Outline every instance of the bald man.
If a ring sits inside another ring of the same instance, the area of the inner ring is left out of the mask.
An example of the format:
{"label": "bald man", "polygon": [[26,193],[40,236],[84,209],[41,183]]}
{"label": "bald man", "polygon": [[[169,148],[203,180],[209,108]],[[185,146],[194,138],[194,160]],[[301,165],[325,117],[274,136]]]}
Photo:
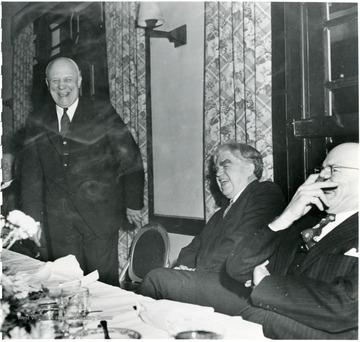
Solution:
{"label": "bald man", "polygon": [[22,199],[24,212],[42,223],[43,231],[47,238],[49,255],[51,260],[71,254],[75,255],[86,274],[98,269],[101,281],[113,285],[119,285],[118,274],[118,229],[130,229],[130,225],[140,225],[141,218],[140,210],[143,206],[144,173],[140,151],[127,127],[109,103],[100,103],[78,96],[82,80],[80,71],[76,63],[69,58],[61,57],[50,62],[46,69],[46,84],[54,101],[29,117],[27,125],[22,167]]}
{"label": "bald man", "polygon": [[[274,339],[358,339],[358,258],[359,254],[358,239],[359,181],[359,145],[355,143],[346,143],[337,146],[330,151],[324,161],[320,173],[311,175],[299,188],[286,208],[269,226],[272,231],[286,234],[275,255],[263,264],[255,267],[252,280],[247,282],[239,271],[238,263],[244,250],[235,250],[227,261],[227,271],[229,275],[240,282],[253,287],[251,295],[252,307],[242,314],[243,318],[263,324],[264,336]],[[321,221],[311,215],[314,209],[325,214]]]}

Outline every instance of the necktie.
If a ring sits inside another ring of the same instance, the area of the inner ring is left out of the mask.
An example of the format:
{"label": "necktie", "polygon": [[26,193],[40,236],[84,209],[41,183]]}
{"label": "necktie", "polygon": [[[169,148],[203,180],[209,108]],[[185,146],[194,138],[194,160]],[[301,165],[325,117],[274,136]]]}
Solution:
{"label": "necktie", "polygon": [[306,229],[300,233],[305,244],[302,248],[302,249],[306,251],[313,247],[319,240],[319,237],[321,233],[323,227],[327,225],[329,223],[335,221],[335,215],[333,214],[328,214],[327,216],[322,219],[321,220],[317,225],[309,229]]}
{"label": "necktie", "polygon": [[223,216],[224,218],[230,209],[233,203],[233,200],[230,200],[230,201],[223,214]]}
{"label": "necktie", "polygon": [[62,137],[65,137],[69,127],[70,123],[70,119],[67,113],[68,108],[64,108],[64,110],[63,114],[61,118],[61,123],[60,121],[61,126],[60,133]]}

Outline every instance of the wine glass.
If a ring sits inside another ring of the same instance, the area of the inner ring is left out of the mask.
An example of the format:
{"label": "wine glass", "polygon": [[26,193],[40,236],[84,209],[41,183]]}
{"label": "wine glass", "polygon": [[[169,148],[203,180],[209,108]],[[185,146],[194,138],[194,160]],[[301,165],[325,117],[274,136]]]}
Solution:
{"label": "wine glass", "polygon": [[50,282],[42,284],[42,287],[45,294],[51,298],[54,299],[58,306],[59,312],[58,316],[59,320],[59,328],[64,337],[68,336],[68,325],[65,318],[65,310],[68,303],[71,297],[75,295],[81,288],[81,281],[78,279],[72,281],[59,283],[57,282]]}

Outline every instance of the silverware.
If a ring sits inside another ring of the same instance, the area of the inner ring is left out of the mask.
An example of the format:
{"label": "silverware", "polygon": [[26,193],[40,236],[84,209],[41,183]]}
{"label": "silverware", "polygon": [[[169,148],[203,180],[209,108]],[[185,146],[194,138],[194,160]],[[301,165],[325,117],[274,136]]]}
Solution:
{"label": "silverware", "polygon": [[102,320],[101,322],[100,320],[100,324],[103,329],[104,334],[104,338],[106,339],[110,339],[110,338],[107,327],[107,322],[106,320]]}

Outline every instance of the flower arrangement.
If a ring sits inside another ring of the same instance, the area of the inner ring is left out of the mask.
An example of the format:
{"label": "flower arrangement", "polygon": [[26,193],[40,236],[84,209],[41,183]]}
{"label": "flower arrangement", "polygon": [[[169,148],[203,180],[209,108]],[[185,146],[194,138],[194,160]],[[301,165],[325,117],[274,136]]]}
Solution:
{"label": "flower arrangement", "polygon": [[37,320],[37,317],[32,315],[36,306],[31,300],[31,294],[28,293],[28,287],[21,279],[20,275],[14,275],[6,274],[6,270],[3,270],[2,279],[2,296],[1,305],[2,315],[0,320],[2,336],[3,339],[54,339],[55,337],[53,322],[49,321],[43,321]]}
{"label": "flower arrangement", "polygon": [[[35,303],[32,299],[38,293],[29,293],[29,287],[20,274],[11,274],[9,270],[5,268],[1,277],[2,293],[1,306],[2,314],[0,318],[0,324],[3,339],[55,339],[53,322],[38,320],[36,316],[32,314],[36,309]],[[18,210],[12,210],[6,218],[1,217],[1,236],[3,239],[3,246],[8,250],[16,241],[29,238],[33,240],[40,246],[41,225],[29,216]]]}
{"label": "flower arrangement", "polygon": [[12,210],[6,218],[2,217],[1,218],[2,223],[1,228],[1,235],[3,239],[3,246],[8,250],[16,241],[29,238],[35,241],[39,245],[41,230],[40,223],[36,221],[31,217],[18,210]]}

